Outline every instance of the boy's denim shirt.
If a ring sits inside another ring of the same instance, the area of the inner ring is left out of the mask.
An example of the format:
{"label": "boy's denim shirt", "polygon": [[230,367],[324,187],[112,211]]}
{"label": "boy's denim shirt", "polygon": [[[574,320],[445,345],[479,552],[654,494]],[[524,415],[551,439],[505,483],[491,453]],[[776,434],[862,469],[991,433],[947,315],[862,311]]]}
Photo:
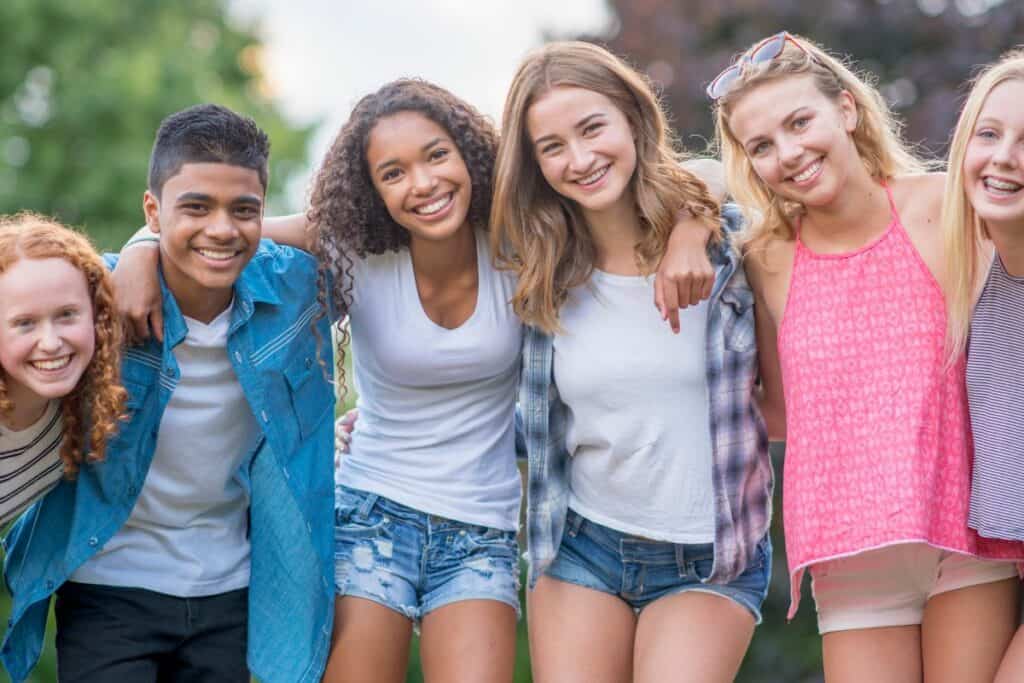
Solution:
{"label": "boy's denim shirt", "polygon": [[[722,206],[723,241],[709,248],[709,256],[716,269],[716,278],[709,304],[706,339],[707,382],[709,401],[709,426],[712,445],[715,518],[714,565],[707,582],[726,583],[738,577],[755,558],[758,544],[766,535],[770,524],[773,482],[766,427],[755,399],[755,385],[758,375],[753,295],[731,239],[742,226],[743,216],[735,205]],[[563,534],[568,509],[570,456],[566,448],[567,409],[553,382],[553,337],[535,328],[526,327],[523,350],[523,367],[519,391],[520,414],[529,464],[527,515],[527,543],[530,562],[529,580],[531,588],[554,560]]]}
{"label": "boy's denim shirt", "polygon": [[[248,663],[254,675],[265,681],[320,681],[330,644],[333,612],[333,393],[319,359],[310,322],[316,312],[316,263],[309,254],[264,240],[236,282],[227,351],[245,395],[262,429],[262,438],[247,466],[250,500],[251,574],[249,590]],[[151,463],[162,415],[180,374],[172,350],[185,338],[187,327],[178,306],[161,278],[165,340],[127,349],[122,364],[123,382],[128,391],[128,418],[111,441],[104,463],[83,465],[75,482],[64,481],[24,515],[6,539],[5,579],[13,598],[11,617],[2,650],[2,661],[15,682],[26,678],[40,656],[50,596],[122,527],[134,507]],[[328,316],[317,323],[325,354],[331,351]],[[107,256],[109,266],[116,263],[116,256]]]}

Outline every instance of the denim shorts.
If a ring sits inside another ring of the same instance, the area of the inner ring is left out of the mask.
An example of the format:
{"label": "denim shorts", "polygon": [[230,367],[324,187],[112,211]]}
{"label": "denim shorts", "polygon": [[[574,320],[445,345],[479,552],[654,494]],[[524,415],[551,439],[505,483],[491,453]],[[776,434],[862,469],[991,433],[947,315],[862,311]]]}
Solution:
{"label": "denim shorts", "polygon": [[518,549],[515,532],[465,523],[424,513],[379,495],[338,485],[336,491],[335,558],[335,581],[338,596],[354,596],[377,602],[417,622],[430,611],[455,602],[474,599],[496,600],[511,605],[519,615],[519,578]]}
{"label": "denim shorts", "polygon": [[714,544],[677,544],[647,539],[623,533],[586,519],[570,509],[567,517],[565,530],[555,559],[545,573],[553,578],[620,597],[638,613],[645,607],[659,598],[687,591],[713,593],[729,599],[751,612],[757,624],[761,622],[761,606],[766,596],[770,577],[772,548],[767,534],[758,546],[754,562],[739,576],[729,583],[702,583],[712,572]]}

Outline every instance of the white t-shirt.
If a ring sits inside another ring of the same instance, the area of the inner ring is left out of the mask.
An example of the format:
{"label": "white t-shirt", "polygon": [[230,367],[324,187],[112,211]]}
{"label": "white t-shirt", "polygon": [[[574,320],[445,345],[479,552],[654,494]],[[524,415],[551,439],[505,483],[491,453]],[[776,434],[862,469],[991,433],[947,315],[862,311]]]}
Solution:
{"label": "white t-shirt", "polygon": [[350,311],[355,382],[359,411],[349,453],[342,460],[337,481],[347,486],[376,493],[420,511],[468,523],[513,531],[518,527],[520,480],[514,453],[514,404],[522,337],[521,325],[508,303],[514,292],[514,277],[491,268],[486,235],[476,234],[479,281],[476,308],[469,318],[456,329],[446,329],[431,321],[421,306],[409,249],[355,259],[353,301]]}
{"label": "white t-shirt", "polygon": [[72,582],[141,588],[179,597],[200,597],[242,588],[249,584],[248,489],[242,468],[258,441],[260,431],[227,354],[226,345],[232,307],[207,324],[185,317],[188,330],[185,340],[173,350],[181,374],[161,420],[153,460],[137,502],[127,522],[101,550],[70,576]]}
{"label": "white t-shirt", "polygon": [[707,302],[680,311],[680,334],[674,335],[653,304],[653,278],[612,275],[596,270],[588,283],[573,289],[559,313],[564,332],[554,338],[554,379],[561,398],[568,408],[567,447],[570,454],[570,507],[588,519],[628,534],[677,543],[705,543],[714,541],[712,466],[705,354]]}
{"label": "white t-shirt", "polygon": [[63,473],[63,464],[59,454],[63,443],[63,426],[58,401],[50,401],[40,419],[24,430],[12,431],[0,425],[0,529],[16,517],[27,507],[59,483]]}

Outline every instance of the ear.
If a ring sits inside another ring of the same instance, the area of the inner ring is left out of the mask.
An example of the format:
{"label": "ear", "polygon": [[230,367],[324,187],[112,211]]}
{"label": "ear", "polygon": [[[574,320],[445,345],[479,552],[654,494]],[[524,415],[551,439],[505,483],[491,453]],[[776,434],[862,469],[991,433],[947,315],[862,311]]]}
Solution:
{"label": "ear", "polygon": [[859,121],[859,113],[857,109],[856,103],[851,93],[846,90],[842,90],[839,95],[838,104],[844,128],[847,133],[852,133],[856,128]]}
{"label": "ear", "polygon": [[146,190],[143,199],[143,209],[147,225],[152,232],[156,234],[160,234],[159,212],[160,207],[159,200],[151,191]]}

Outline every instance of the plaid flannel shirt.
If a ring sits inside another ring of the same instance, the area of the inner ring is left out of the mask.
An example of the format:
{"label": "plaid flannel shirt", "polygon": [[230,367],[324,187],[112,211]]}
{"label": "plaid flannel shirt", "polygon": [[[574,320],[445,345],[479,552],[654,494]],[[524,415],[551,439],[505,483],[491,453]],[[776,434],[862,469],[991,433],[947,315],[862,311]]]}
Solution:
{"label": "plaid flannel shirt", "polygon": [[[708,582],[727,583],[741,574],[754,557],[758,544],[768,532],[771,516],[773,480],[766,427],[754,398],[758,370],[754,315],[754,297],[730,237],[743,225],[742,215],[735,205],[724,205],[721,213],[725,239],[709,248],[709,257],[717,272],[709,306],[706,340],[707,381],[709,401],[709,424],[712,447],[715,518],[714,565]],[[529,580],[531,588],[555,558],[563,534],[569,499],[569,454],[566,448],[567,409],[553,382],[553,337],[529,326],[525,331],[519,398],[523,435],[529,463],[527,515],[527,542],[530,564]],[[623,349],[624,362],[628,362],[629,349]]]}

